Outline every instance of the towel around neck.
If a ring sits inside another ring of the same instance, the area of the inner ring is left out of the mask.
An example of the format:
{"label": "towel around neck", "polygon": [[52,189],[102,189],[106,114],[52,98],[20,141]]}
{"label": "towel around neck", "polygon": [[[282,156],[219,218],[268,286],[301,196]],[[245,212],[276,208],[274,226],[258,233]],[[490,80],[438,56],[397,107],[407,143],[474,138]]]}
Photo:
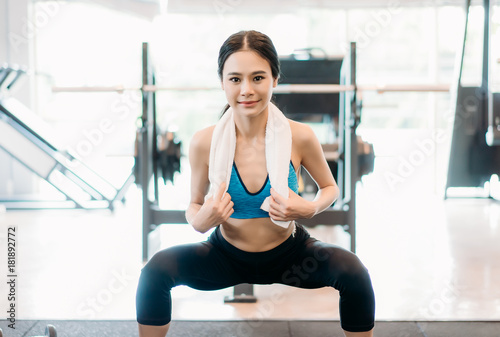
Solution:
{"label": "towel around neck", "polygon": [[[269,176],[271,186],[278,194],[287,199],[289,195],[288,178],[292,139],[291,131],[289,121],[284,115],[273,103],[269,103],[269,107],[268,120],[266,126],[265,143],[266,166]],[[236,129],[234,119],[234,112],[232,108],[229,108],[215,126],[212,137],[211,143],[209,163],[209,179],[211,186],[210,190],[206,198],[212,197],[216,192],[222,183],[226,181],[226,192],[229,184],[236,146]],[[276,225],[286,228],[294,221],[278,221],[271,219]],[[264,200],[261,206],[262,209],[268,212],[270,205],[270,196]]]}

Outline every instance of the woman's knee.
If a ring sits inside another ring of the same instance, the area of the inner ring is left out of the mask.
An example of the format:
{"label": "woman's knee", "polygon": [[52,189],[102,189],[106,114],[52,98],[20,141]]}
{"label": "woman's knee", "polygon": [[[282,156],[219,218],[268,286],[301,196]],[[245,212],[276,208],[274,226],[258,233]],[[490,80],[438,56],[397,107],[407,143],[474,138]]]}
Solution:
{"label": "woman's knee", "polygon": [[156,253],[142,269],[139,281],[139,286],[143,283],[156,288],[172,288],[174,285],[176,274],[175,261],[174,263],[175,258],[167,249]]}
{"label": "woman's knee", "polygon": [[331,260],[330,271],[334,283],[333,286],[341,292],[351,289],[355,291],[372,291],[371,279],[368,270],[356,255],[349,251],[345,250],[341,252],[336,252],[335,258]]}
{"label": "woman's knee", "polygon": [[172,247],[157,252],[153,256],[144,267],[143,271],[149,272],[153,272],[158,274],[162,274],[165,276],[175,275],[178,271],[180,263],[181,258],[180,254],[176,251],[176,247]]}
{"label": "woman's knee", "polygon": [[373,289],[372,285],[371,278],[367,269],[364,265],[360,263],[361,264],[351,266],[341,277],[342,287],[347,290],[353,291],[360,294],[366,294],[371,296],[373,293]]}
{"label": "woman's knee", "polygon": [[171,298],[170,291],[171,287],[165,282],[161,275],[159,275],[153,271],[147,269],[142,271],[139,282],[136,294],[136,306],[137,320],[140,324],[157,326],[169,323],[171,319]]}
{"label": "woman's knee", "polygon": [[369,278],[369,274],[368,270],[364,265],[359,258],[359,257],[352,253],[348,259],[346,259],[346,262],[344,266],[344,277],[348,277],[350,281],[357,279]]}
{"label": "woman's knee", "polygon": [[166,291],[168,292],[172,287],[165,274],[147,266],[145,266],[142,270],[140,275],[136,293],[137,299],[147,299],[146,301],[154,300],[153,299]]}
{"label": "woman's knee", "polygon": [[336,287],[339,291],[340,296],[341,318],[343,328],[348,331],[369,331],[373,326],[375,311],[375,297],[369,272],[357,256],[351,253],[349,257],[345,258],[344,262],[338,276]]}
{"label": "woman's knee", "polygon": [[168,271],[164,268],[159,268],[160,264],[155,259],[151,259],[142,270],[139,280],[136,295],[136,302],[137,320],[140,324],[157,326],[166,324],[170,322],[171,312],[171,300],[170,291],[173,286],[173,278],[168,275]]}

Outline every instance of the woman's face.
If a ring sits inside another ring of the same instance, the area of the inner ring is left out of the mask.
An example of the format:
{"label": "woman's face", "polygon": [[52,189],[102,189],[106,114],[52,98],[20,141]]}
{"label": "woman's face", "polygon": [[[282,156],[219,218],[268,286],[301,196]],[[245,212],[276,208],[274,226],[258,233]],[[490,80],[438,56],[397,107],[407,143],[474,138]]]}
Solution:
{"label": "woman's face", "polygon": [[270,65],[268,61],[255,52],[250,50],[245,50],[236,52],[229,56],[224,65],[222,75],[222,88],[225,92],[228,103],[233,109],[235,113],[250,117],[255,116],[266,110],[272,96],[272,90],[277,84],[277,79],[273,78]]}

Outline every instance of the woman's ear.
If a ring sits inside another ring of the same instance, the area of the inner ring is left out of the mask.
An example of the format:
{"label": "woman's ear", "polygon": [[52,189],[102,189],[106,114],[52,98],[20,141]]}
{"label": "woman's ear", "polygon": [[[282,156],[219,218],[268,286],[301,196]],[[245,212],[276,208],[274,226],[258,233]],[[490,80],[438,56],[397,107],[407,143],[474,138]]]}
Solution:
{"label": "woman's ear", "polygon": [[275,88],[276,87],[278,83],[279,77],[275,78],[274,77],[273,84],[273,88]]}
{"label": "woman's ear", "polygon": [[222,80],[221,83],[221,88],[224,92],[224,84]]}

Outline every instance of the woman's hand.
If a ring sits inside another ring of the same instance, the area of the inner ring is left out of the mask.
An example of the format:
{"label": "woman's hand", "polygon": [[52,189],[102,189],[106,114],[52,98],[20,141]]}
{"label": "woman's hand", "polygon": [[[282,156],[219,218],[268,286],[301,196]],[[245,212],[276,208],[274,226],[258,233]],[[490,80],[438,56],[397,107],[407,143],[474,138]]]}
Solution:
{"label": "woman's hand", "polygon": [[307,218],[311,218],[317,213],[313,202],[308,201],[296,194],[293,190],[289,189],[289,198],[286,199],[280,195],[271,187],[271,194],[269,215],[273,220],[282,221],[287,221]]}
{"label": "woman's hand", "polygon": [[229,193],[224,193],[226,184],[224,181],[220,186],[217,192],[212,197],[205,200],[205,201],[197,213],[193,222],[193,227],[199,231],[204,232],[208,231],[210,228],[215,227],[224,222],[234,213],[233,206],[234,204],[231,200]]}

